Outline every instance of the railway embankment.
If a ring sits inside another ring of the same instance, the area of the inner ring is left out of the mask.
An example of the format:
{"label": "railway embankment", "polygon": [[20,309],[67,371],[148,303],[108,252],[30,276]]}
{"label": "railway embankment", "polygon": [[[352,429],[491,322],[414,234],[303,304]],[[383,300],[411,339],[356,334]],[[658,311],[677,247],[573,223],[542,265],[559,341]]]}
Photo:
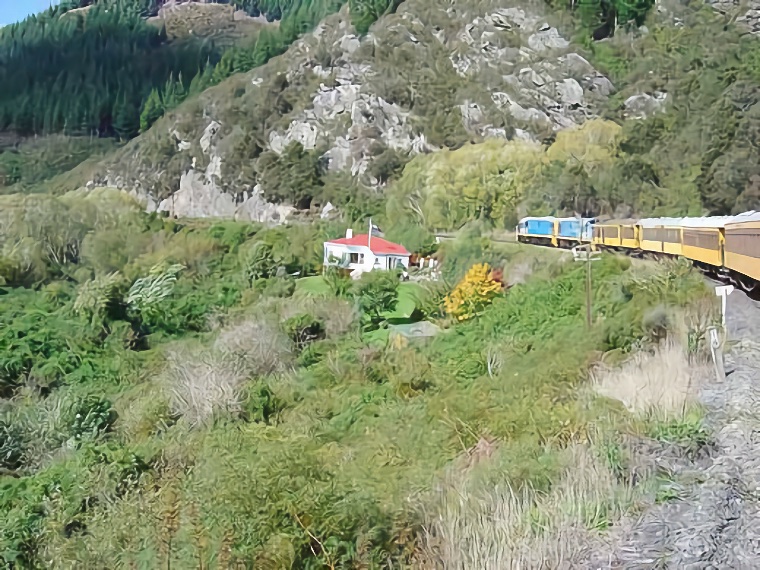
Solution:
{"label": "railway embankment", "polygon": [[738,290],[728,298],[727,323],[729,339],[726,357],[727,379],[720,383],[710,377],[701,387],[698,399],[705,412],[706,443],[697,454],[655,458],[661,477],[673,478],[672,485],[667,493],[621,525],[614,539],[589,557],[585,568],[615,568],[636,569],[653,568],[694,569],[721,568],[744,569],[757,568],[760,549],[760,304]]}

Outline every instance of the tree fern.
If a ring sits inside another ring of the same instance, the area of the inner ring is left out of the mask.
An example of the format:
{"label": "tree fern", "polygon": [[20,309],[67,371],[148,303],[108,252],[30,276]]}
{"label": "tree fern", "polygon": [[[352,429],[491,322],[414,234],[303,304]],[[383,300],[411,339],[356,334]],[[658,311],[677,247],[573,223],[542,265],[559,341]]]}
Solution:
{"label": "tree fern", "polygon": [[179,273],[185,268],[179,264],[175,264],[165,268],[161,265],[154,266],[146,277],[136,280],[125,297],[125,302],[130,309],[142,313],[149,311],[158,305],[172,293]]}

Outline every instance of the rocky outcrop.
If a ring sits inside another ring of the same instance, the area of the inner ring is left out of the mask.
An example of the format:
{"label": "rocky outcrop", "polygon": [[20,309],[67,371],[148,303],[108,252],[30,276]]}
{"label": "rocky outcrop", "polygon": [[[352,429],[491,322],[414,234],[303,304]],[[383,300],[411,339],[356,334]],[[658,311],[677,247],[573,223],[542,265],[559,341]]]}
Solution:
{"label": "rocky outcrop", "polygon": [[527,0],[406,0],[395,14],[381,18],[364,38],[356,35],[346,10],[323,21],[316,29],[296,42],[286,54],[249,73],[233,77],[186,104],[122,150],[104,169],[101,181],[130,190],[138,189],[164,209],[178,215],[244,215],[254,219],[284,219],[283,207],[264,203],[256,175],[256,156],[267,149],[279,154],[291,143],[298,142],[306,149],[321,149],[330,171],[347,171],[370,184],[377,183],[367,172],[373,160],[388,148],[403,154],[435,152],[440,147],[493,138],[540,141],[595,116],[600,105],[614,90],[614,85],[588,62],[550,20],[545,2]]}
{"label": "rocky outcrop", "polygon": [[734,20],[737,25],[745,29],[750,33],[755,35],[760,34],[760,1],[756,0],[708,0],[708,4],[718,11],[728,16]]}
{"label": "rocky outcrop", "polygon": [[639,119],[647,118],[663,110],[667,101],[668,97],[667,93],[656,91],[653,94],[643,93],[628,97],[624,102],[625,111],[624,114],[625,118]]}

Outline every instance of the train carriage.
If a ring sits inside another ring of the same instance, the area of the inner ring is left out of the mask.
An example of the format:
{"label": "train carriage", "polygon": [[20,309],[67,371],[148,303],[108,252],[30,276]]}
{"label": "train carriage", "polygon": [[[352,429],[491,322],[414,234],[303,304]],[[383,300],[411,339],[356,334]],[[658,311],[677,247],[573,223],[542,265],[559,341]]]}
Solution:
{"label": "train carriage", "polygon": [[682,218],[682,255],[694,261],[701,267],[711,269],[723,267],[724,262],[724,239],[725,224],[733,218],[726,216],[713,216],[709,217]]}
{"label": "train carriage", "polygon": [[682,255],[682,218],[646,218],[638,221],[640,232],[639,240],[641,249],[646,252],[666,254],[676,256]]}
{"label": "train carriage", "polygon": [[733,217],[725,223],[724,267],[730,271],[743,289],[754,289],[760,279],[760,212],[750,212]]}
{"label": "train carriage", "polygon": [[593,244],[602,248],[619,249],[639,249],[639,229],[637,225],[637,221],[633,219],[612,219],[594,224],[593,229]]}

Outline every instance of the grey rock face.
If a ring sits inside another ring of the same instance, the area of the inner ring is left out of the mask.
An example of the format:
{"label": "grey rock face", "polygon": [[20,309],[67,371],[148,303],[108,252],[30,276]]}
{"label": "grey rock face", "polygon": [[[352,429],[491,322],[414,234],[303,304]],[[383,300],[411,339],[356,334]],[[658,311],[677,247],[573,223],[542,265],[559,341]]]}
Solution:
{"label": "grey rock face", "polygon": [[173,216],[194,218],[217,217],[233,217],[235,212],[235,204],[231,195],[220,191],[215,184],[206,182],[202,174],[192,170],[182,175],[180,182],[180,189],[169,198],[162,201],[158,206],[158,212],[166,212]]}
{"label": "grey rock face", "polygon": [[[593,118],[600,102],[614,91],[613,84],[575,51],[552,23],[545,3],[535,0],[406,0],[397,11],[378,22],[370,33],[359,38],[351,24],[347,9],[326,19],[311,33],[297,40],[285,55],[246,75],[228,79],[235,89],[218,86],[177,110],[177,122],[169,128],[173,150],[158,158],[155,153],[160,137],[154,136],[150,145],[131,144],[100,178],[126,189],[141,188],[149,195],[157,188],[179,187],[178,194],[162,205],[170,211],[228,215],[237,199],[223,200],[216,193],[254,196],[255,170],[250,168],[241,177],[239,164],[250,164],[246,139],[253,127],[248,115],[253,113],[249,97],[257,101],[263,90],[272,90],[272,77],[284,78],[296,107],[267,122],[267,132],[254,134],[268,149],[280,154],[291,142],[300,142],[306,149],[325,148],[329,170],[348,171],[372,185],[367,169],[385,147],[407,154],[433,152],[444,137],[428,128],[443,112],[453,111],[471,140],[512,137],[534,141]],[[250,207],[258,212],[263,208],[260,195]],[[440,104],[443,93],[454,93],[453,100]],[[159,122],[148,136],[167,124]],[[453,130],[449,119],[441,129]],[[193,110],[181,116],[186,106]],[[171,175],[182,180],[165,180]]]}
{"label": "grey rock face", "polygon": [[624,105],[626,109],[626,116],[630,118],[640,119],[649,117],[663,109],[667,98],[667,93],[659,92],[652,94],[645,93],[632,96],[625,100]]}
{"label": "grey rock face", "polygon": [[760,1],[756,0],[707,0],[708,5],[712,6],[717,11],[734,19],[738,25],[746,29],[748,33],[755,34],[760,34]]}
{"label": "grey rock face", "polygon": [[209,182],[202,173],[190,170],[181,177],[179,190],[158,205],[157,211],[166,212],[171,216],[186,218],[229,218],[241,221],[252,221],[266,223],[283,223],[294,210],[293,206],[272,204],[265,200],[261,188],[257,185],[250,194],[244,192],[242,201],[237,203],[231,194],[221,191],[214,182]]}
{"label": "grey rock face", "polygon": [[[615,91],[611,82],[595,70],[589,62],[575,52],[567,52],[570,44],[545,18],[543,5],[530,3],[510,6],[501,1],[484,2],[476,8],[463,0],[425,2],[410,0],[401,6],[390,24],[359,40],[344,21],[322,26],[310,37],[305,37],[291,51],[295,54],[288,72],[289,80],[311,73],[321,78],[336,77],[335,87],[322,86],[312,99],[312,104],[293,120],[288,130],[270,134],[270,147],[279,153],[290,141],[299,140],[309,149],[320,140],[333,141],[327,156],[332,169],[349,169],[354,173],[363,173],[373,158],[364,151],[369,147],[362,141],[369,135],[378,138],[389,147],[405,152],[428,152],[434,149],[416,132],[414,112],[371,93],[372,79],[376,72],[361,45],[371,43],[378,49],[401,42],[424,46],[440,43],[449,52],[448,63],[467,84],[478,84],[491,91],[490,98],[481,100],[463,100],[458,104],[465,130],[482,137],[504,137],[508,131],[491,123],[493,110],[500,109],[513,119],[525,138],[541,138],[548,131],[571,127],[593,116],[595,103]],[[330,69],[310,60],[310,56],[319,46],[327,49],[334,55]],[[502,71],[503,81],[493,81],[492,71]],[[432,62],[422,59],[422,66],[429,66]],[[424,14],[424,22],[417,16]]]}

